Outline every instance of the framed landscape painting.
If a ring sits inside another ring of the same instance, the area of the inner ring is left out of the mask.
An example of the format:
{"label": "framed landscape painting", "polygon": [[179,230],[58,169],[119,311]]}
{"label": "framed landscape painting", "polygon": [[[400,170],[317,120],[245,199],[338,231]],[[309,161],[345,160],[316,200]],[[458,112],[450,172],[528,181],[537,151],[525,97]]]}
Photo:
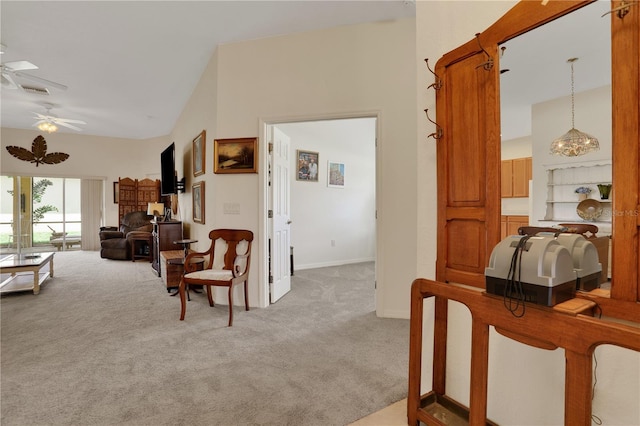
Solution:
{"label": "framed landscape painting", "polygon": [[236,138],[232,139],[218,139],[214,140],[214,173],[219,174],[248,173],[257,173],[257,138]]}
{"label": "framed landscape painting", "polygon": [[193,163],[193,173],[194,177],[196,177],[205,174],[205,161],[206,131],[204,130],[192,141]]}
{"label": "framed landscape painting", "polygon": [[340,188],[344,188],[345,182],[345,165],[344,163],[328,161],[328,187]]}
{"label": "framed landscape painting", "polygon": [[318,182],[318,169],[319,153],[310,151],[297,150],[297,165],[296,180],[305,181],[309,181]]}

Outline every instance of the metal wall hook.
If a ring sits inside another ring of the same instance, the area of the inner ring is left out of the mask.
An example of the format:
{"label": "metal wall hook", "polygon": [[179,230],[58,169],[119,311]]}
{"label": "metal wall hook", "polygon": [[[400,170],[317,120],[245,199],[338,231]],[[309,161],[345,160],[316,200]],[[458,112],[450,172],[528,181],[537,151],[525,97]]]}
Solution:
{"label": "metal wall hook", "polygon": [[430,67],[428,63],[428,58],[425,59],[425,60],[428,70],[433,74],[435,78],[435,82],[428,86],[428,89],[432,87],[436,90],[440,90],[442,86],[442,81],[438,76]]}
{"label": "metal wall hook", "polygon": [[[507,48],[507,47],[503,45],[500,49],[501,50],[500,57],[501,58],[503,57],[505,52]],[[500,74],[503,74],[510,71],[510,69],[501,69],[500,72]]]}
{"label": "metal wall hook", "polygon": [[440,125],[439,125],[429,117],[428,110],[429,109],[425,109],[424,111],[428,120],[436,126],[436,132],[430,134],[426,137],[432,137],[437,140],[442,138],[443,136],[443,131]]}
{"label": "metal wall hook", "polygon": [[617,12],[617,14],[618,18],[623,19],[629,12],[629,7],[631,6],[638,5],[638,2],[628,2],[624,0],[623,0],[620,5],[605,13],[600,17],[604,17],[607,15],[611,13]]}
{"label": "metal wall hook", "polygon": [[483,47],[480,42],[480,33],[476,33],[475,35],[478,42],[478,44],[480,48],[485,54],[487,58],[487,60],[483,63],[477,66],[476,69],[480,67],[482,67],[487,71],[492,69],[493,67],[494,60],[493,59],[489,54]]}

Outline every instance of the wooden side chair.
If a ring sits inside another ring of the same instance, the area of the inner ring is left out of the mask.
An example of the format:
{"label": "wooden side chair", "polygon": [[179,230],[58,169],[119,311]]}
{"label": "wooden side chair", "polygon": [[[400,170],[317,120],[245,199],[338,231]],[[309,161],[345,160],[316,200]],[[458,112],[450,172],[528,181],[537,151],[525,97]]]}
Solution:
{"label": "wooden side chair", "polygon": [[[184,262],[185,272],[179,284],[179,291],[181,303],[181,311],[180,320],[184,320],[186,309],[186,293],[188,285],[198,285],[206,287],[206,291],[210,306],[214,306],[211,286],[218,286],[228,287],[229,319],[228,326],[232,326],[233,318],[233,287],[244,282],[245,309],[249,311],[248,296],[248,277],[250,266],[251,245],[253,240],[253,233],[249,230],[217,229],[208,233],[212,244],[206,252],[190,252]],[[205,258],[205,267],[201,270],[196,270],[196,265],[191,262],[191,258]]]}

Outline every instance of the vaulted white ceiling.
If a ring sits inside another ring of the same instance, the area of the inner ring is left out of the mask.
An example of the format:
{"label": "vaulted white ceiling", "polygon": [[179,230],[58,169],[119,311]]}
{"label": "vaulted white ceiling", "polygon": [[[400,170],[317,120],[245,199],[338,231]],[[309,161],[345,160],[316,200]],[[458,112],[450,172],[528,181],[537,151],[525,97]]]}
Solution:
{"label": "vaulted white ceiling", "polygon": [[[83,134],[139,139],[165,135],[170,132],[217,46],[221,44],[352,24],[415,17],[415,2],[411,0],[291,1],[2,1],[0,5],[0,42],[7,48],[1,57],[2,63],[26,59],[40,68],[26,73],[69,86],[65,92],[49,86],[50,95],[46,96],[1,88],[1,123],[3,127],[32,129],[35,113],[46,114],[45,104],[53,104],[51,115],[85,121]],[[526,134],[527,126],[521,118],[532,103],[568,95],[570,88],[568,57],[580,57],[576,65],[576,92],[608,84],[610,74],[609,17],[600,17],[609,7],[609,1],[599,1],[506,43],[500,67],[511,69],[500,78],[503,110],[503,136],[516,137]],[[43,86],[23,78],[17,82],[33,86]]]}
{"label": "vaulted white ceiling", "polygon": [[[5,47],[2,63],[25,60],[38,66],[38,70],[24,71],[28,74],[68,86],[67,91],[48,86],[50,95],[46,96],[1,88],[1,126],[16,128],[32,128],[35,113],[46,114],[46,103],[53,104],[50,115],[84,121],[82,134],[139,139],[165,135],[170,132],[217,46],[221,44],[352,24],[415,17],[415,3],[409,0],[365,1],[11,1],[3,0],[0,5],[1,33],[0,41]],[[18,83],[33,86],[44,86],[27,79],[16,78]],[[60,131],[76,132],[61,127]]]}

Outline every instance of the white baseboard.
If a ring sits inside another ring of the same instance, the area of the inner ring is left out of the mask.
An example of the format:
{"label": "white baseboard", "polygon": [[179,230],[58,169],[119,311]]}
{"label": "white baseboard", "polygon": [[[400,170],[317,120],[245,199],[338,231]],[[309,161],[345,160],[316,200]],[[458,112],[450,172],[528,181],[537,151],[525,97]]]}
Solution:
{"label": "white baseboard", "polygon": [[374,262],[376,258],[364,258],[360,259],[356,259],[333,261],[321,262],[317,263],[309,264],[298,265],[294,263],[294,275],[296,270],[300,270],[313,269],[327,267],[338,266],[350,264],[369,262]]}
{"label": "white baseboard", "polygon": [[384,310],[381,312],[376,312],[377,316],[381,318],[398,319],[410,319],[410,311],[408,310]]}

